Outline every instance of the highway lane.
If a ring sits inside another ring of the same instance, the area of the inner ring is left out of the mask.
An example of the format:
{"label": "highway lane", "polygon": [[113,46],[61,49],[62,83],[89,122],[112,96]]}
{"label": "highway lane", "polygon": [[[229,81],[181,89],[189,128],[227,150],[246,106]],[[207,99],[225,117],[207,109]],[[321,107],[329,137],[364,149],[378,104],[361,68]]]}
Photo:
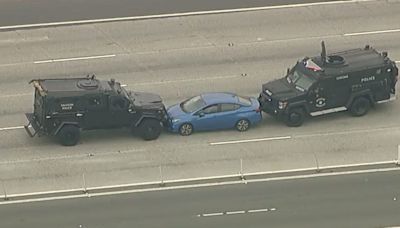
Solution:
{"label": "highway lane", "polygon": [[236,0],[217,0],[219,1],[207,0],[200,1],[192,0],[113,0],[112,2],[105,0],[87,0],[83,1],[77,0],[37,0],[33,2],[28,0],[17,1],[9,0],[0,0],[0,27],[5,26],[31,24],[59,22],[68,21],[87,20],[139,16],[179,13],[203,11],[232,9],[281,5],[318,2],[325,2],[328,0],[282,0],[278,1],[266,0],[244,1]]}
{"label": "highway lane", "polygon": [[250,227],[349,227],[354,228],[391,227],[400,225],[400,219],[398,215],[400,211],[400,171],[395,171],[385,172],[357,174],[262,182],[221,186],[125,194],[76,199],[72,199],[4,205],[0,205],[0,218],[3,226],[8,228],[31,227],[40,227],[47,228],[56,227],[65,228],[74,227],[95,228],[118,227],[212,227],[230,227],[235,228]]}
{"label": "highway lane", "polygon": [[[26,83],[34,77],[67,77],[95,72],[101,78],[116,78],[127,84],[130,89],[156,92],[162,95],[168,105],[199,92],[208,91],[232,91],[248,95],[257,95],[262,83],[282,75],[287,67],[303,56],[318,54],[320,50],[320,39],[327,40],[328,51],[361,46],[368,43],[380,50],[387,50],[393,59],[400,60],[398,23],[400,15],[395,13],[399,2],[368,2],[348,5],[309,7],[231,14],[188,17],[55,28],[49,28],[0,33],[0,50],[4,57],[0,61],[0,128],[19,126],[25,123],[24,113],[32,109],[32,87]],[[143,181],[160,180],[159,165],[163,167],[163,177],[169,179],[238,173],[241,157],[244,162],[244,171],[250,172],[312,167],[316,166],[316,156],[320,165],[331,165],[390,160],[396,159],[400,135],[398,114],[400,110],[398,102],[378,106],[363,118],[353,118],[344,113],[321,117],[308,121],[302,128],[288,128],[266,116],[262,125],[243,134],[233,131],[194,134],[190,137],[182,137],[166,133],[155,143],[145,142],[137,138],[132,138],[127,131],[95,132],[84,134],[81,145],[71,148],[62,147],[45,138],[30,139],[22,129],[0,131],[1,160],[0,167],[7,191],[11,193],[82,187],[82,173],[86,173],[87,185],[94,186]],[[212,142],[261,138],[273,138],[279,136],[291,136],[290,140],[278,140],[211,147]],[[373,35],[355,35],[367,31],[383,31]],[[85,56],[99,56],[95,59],[84,59]],[[54,62],[45,62],[52,59],[64,61]]]}

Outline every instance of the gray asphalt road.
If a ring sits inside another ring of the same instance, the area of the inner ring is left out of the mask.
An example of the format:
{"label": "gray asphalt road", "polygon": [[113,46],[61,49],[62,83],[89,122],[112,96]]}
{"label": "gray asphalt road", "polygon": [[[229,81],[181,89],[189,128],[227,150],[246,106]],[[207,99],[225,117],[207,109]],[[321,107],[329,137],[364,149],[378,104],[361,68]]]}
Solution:
{"label": "gray asphalt road", "polygon": [[[8,130],[4,128],[20,126],[26,123],[24,113],[32,110],[32,86],[26,83],[33,78],[70,77],[94,73],[102,79],[115,78],[128,85],[128,89],[159,93],[168,105],[198,93],[210,91],[229,91],[256,96],[260,91],[262,83],[282,75],[287,67],[306,55],[317,55],[320,51],[320,40],[325,39],[328,51],[332,51],[363,46],[368,43],[380,51],[387,50],[391,59],[400,60],[399,27],[400,16],[397,12],[400,5],[398,1],[374,1],[368,2],[307,7],[240,13],[171,18],[159,20],[135,21],[4,32],[0,33],[0,126],[0,157],[0,173],[8,194],[14,193],[82,187],[82,174],[85,173],[87,185],[91,186],[160,180],[159,166],[162,166],[163,178],[172,179],[217,175],[236,174],[240,171],[240,159],[243,159],[244,172],[253,172],[316,167],[316,157],[320,166],[337,165],[392,160],[396,159],[400,135],[400,102],[395,102],[376,106],[366,117],[354,118],[345,112],[311,119],[299,128],[288,128],[284,124],[266,116],[262,124],[242,134],[233,130],[220,132],[198,133],[186,137],[165,133],[156,142],[147,142],[131,136],[128,131],[101,131],[84,133],[80,144],[75,147],[62,147],[45,137],[30,139],[23,129]],[[290,139],[212,146],[211,142],[271,138],[290,135]],[[358,34],[374,30],[373,34]],[[62,60],[57,63],[46,60]]]}
{"label": "gray asphalt road", "polygon": [[123,17],[151,15],[214,10],[243,8],[278,5],[312,2],[323,2],[328,0],[282,0],[278,1],[268,0],[254,0],[250,1],[234,0],[204,0],[200,1],[196,0],[115,0],[111,1],[107,0],[37,0],[33,1],[29,0],[22,0],[18,1],[10,0],[0,0],[0,26],[4,26],[43,23],[69,21]]}
{"label": "gray asphalt road", "polygon": [[[290,227],[307,228],[318,227],[365,228],[386,227],[400,225],[400,201],[400,171],[378,173],[360,174],[279,181],[275,181],[213,187],[206,187],[194,189],[173,190],[76,199],[6,205],[0,206],[0,219],[2,227],[13,228],[31,227],[52,228],[80,228],[139,227],[144,228],[209,227],[229,228],[258,227]],[[269,209],[264,211],[260,209]]]}

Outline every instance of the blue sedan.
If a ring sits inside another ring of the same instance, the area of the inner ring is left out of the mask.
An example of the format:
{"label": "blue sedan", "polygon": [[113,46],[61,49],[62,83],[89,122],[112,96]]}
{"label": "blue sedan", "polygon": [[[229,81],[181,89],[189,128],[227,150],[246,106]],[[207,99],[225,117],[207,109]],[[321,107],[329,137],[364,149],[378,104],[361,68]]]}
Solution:
{"label": "blue sedan", "polygon": [[168,107],[169,123],[168,129],[173,132],[179,133],[185,136],[192,134],[195,131],[215,130],[222,129],[235,128],[239,131],[246,131],[250,126],[261,122],[262,118],[259,106],[260,106],[256,98],[239,96],[231,93],[206,93],[193,97],[178,104]]}

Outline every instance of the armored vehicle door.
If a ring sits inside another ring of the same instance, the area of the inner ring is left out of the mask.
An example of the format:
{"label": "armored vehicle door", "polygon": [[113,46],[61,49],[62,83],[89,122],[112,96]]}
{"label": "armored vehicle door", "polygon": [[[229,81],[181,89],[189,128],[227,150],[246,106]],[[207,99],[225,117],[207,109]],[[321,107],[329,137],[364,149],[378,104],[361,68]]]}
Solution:
{"label": "armored vehicle door", "polygon": [[338,108],[338,107],[343,109],[348,101],[350,97],[351,93],[351,86],[352,84],[350,76],[348,74],[344,74],[332,78],[331,94],[332,100],[332,104],[331,108]]}
{"label": "armored vehicle door", "polygon": [[130,126],[132,114],[129,111],[129,109],[130,103],[128,99],[122,96],[110,96],[109,101],[109,118],[107,121],[111,126],[112,127],[117,127]]}
{"label": "armored vehicle door", "polygon": [[326,78],[318,81],[310,90],[308,94],[308,101],[310,113],[312,115],[319,115],[331,112],[328,110],[341,106],[341,102],[338,102],[340,95],[340,89],[335,87],[336,81],[335,83],[335,78]]}
{"label": "armored vehicle door", "polygon": [[87,129],[95,129],[108,127],[108,123],[106,121],[109,117],[107,106],[108,101],[106,96],[101,96],[100,94],[97,94],[93,95],[87,95],[83,98],[80,101],[80,106],[82,106],[82,110],[86,110],[84,111],[86,112],[81,114],[84,115],[84,128]]}

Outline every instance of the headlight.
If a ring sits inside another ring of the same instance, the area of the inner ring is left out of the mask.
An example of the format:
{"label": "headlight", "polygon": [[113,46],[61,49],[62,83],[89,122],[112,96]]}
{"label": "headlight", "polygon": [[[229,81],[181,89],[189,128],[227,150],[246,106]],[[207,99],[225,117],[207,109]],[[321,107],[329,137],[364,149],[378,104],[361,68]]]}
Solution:
{"label": "headlight", "polygon": [[283,109],[285,109],[288,103],[287,101],[279,101],[278,104],[278,108],[282,110]]}
{"label": "headlight", "polygon": [[172,119],[172,121],[170,122],[175,123],[180,121],[180,119],[179,119]]}

